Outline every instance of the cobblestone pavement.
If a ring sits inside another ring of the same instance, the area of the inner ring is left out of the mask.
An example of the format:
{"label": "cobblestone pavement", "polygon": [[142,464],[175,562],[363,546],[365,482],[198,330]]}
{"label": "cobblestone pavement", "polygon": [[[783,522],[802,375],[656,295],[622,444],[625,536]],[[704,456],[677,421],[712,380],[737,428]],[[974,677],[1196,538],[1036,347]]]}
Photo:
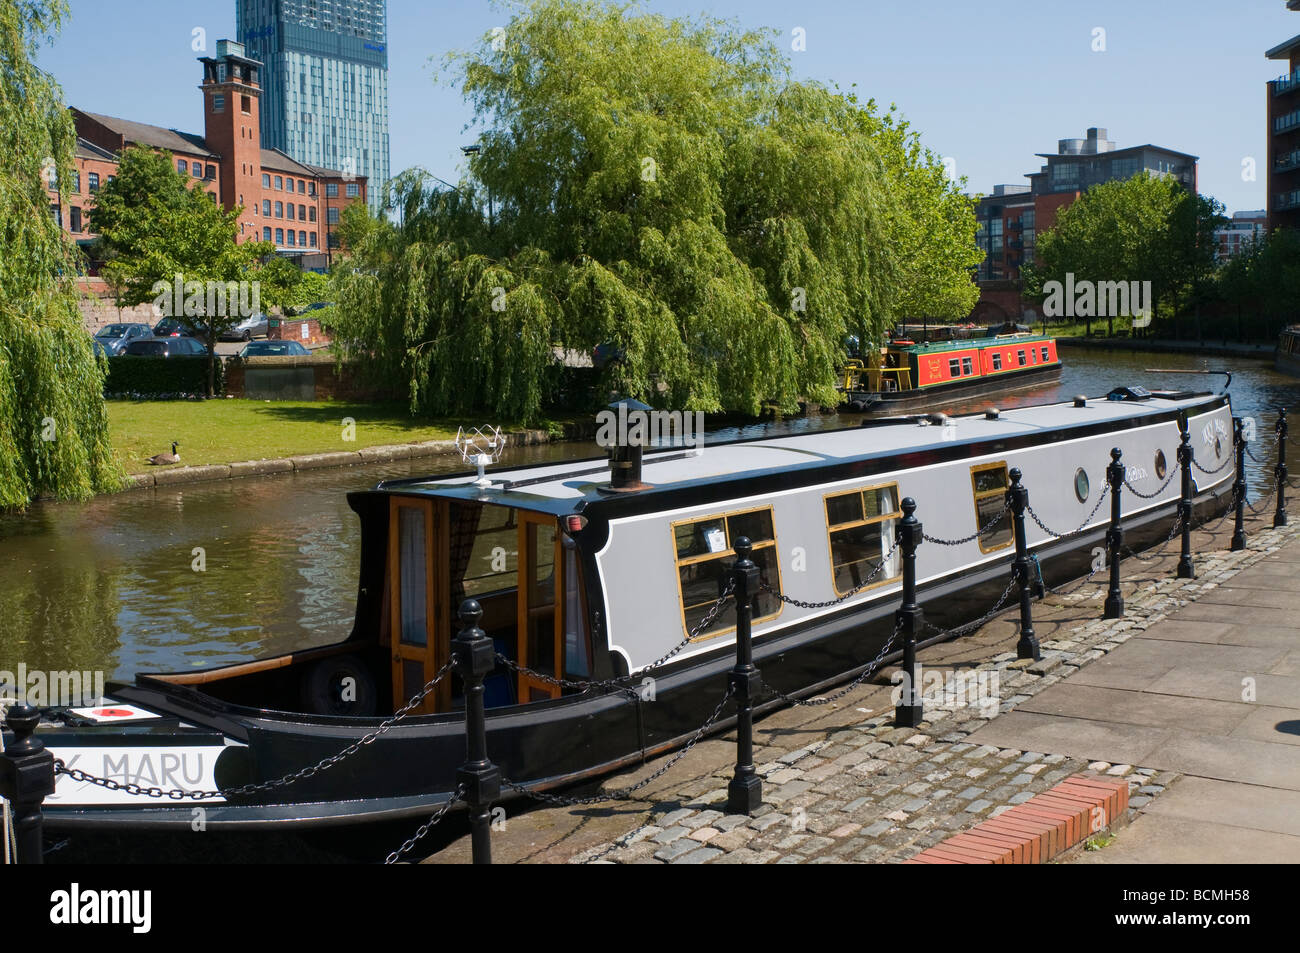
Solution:
{"label": "cobblestone pavement", "polygon": [[[735,732],[705,741],[641,794],[646,800],[530,810],[511,818],[492,838],[497,862],[759,863],[897,862],[1026,800],[1079,771],[1090,769],[1130,779],[1130,806],[1139,812],[1179,777],[1139,765],[1085,761],[1060,755],[974,744],[964,739],[978,728],[1107,653],[1280,546],[1298,532],[1295,527],[1272,530],[1264,520],[1247,520],[1248,549],[1227,553],[1231,519],[1194,536],[1198,579],[1174,579],[1178,542],[1124,562],[1126,617],[1114,621],[1099,618],[1106,587],[1101,578],[1067,585],[1034,605],[1034,622],[1043,649],[1040,661],[1017,660],[1018,614],[1008,610],[974,634],[921,651],[926,720],[916,728],[894,728],[890,676],[897,668],[885,668],[875,681],[827,706],[787,708],[766,716],[755,725],[755,762],[763,781],[763,804],[752,817],[726,814],[726,789],[735,757]],[[466,837],[426,860],[435,863],[461,862],[469,857]],[[621,787],[653,772],[660,760],[604,781],[603,788]]]}

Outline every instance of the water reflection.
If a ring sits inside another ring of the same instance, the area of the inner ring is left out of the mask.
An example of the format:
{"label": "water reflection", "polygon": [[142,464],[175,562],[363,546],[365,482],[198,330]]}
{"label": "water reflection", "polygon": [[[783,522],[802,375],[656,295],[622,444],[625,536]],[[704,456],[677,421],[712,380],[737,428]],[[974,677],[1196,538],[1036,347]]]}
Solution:
{"label": "water reflection", "polygon": [[[139,671],[180,670],[237,661],[342,639],[350,629],[356,590],[359,531],[344,494],[384,479],[465,469],[457,456],[131,492],[78,504],[37,504],[25,515],[0,515],[0,669],[96,670],[124,679]],[[1067,398],[1081,392],[1096,397],[1121,384],[1138,383],[1151,388],[1218,390],[1222,377],[1148,374],[1146,368],[1223,367],[1228,359],[1205,360],[1183,355],[1138,355],[1069,349],[1061,381],[1043,388],[956,405],[950,411],[979,411],[994,402],[1002,408]],[[1264,363],[1237,361],[1231,389],[1234,412],[1256,417],[1260,436],[1247,469],[1257,501],[1267,494],[1276,452],[1272,434],[1278,406],[1300,412],[1300,381],[1277,374]],[[857,419],[827,415],[710,431],[710,440],[768,436],[852,425]],[[569,443],[508,450],[501,466],[596,455],[593,443]],[[196,547],[203,549],[204,572],[195,571]]]}

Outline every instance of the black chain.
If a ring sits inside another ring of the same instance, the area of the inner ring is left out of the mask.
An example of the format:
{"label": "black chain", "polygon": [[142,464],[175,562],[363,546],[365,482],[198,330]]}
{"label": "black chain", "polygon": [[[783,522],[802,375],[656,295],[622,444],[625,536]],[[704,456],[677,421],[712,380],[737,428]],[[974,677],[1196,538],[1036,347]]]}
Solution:
{"label": "black chain", "polygon": [[582,690],[597,687],[626,692],[633,696],[637,695],[636,687],[621,680],[638,677],[665,664],[698,638],[701,633],[711,625],[735,589],[735,578],[731,577],[722,593],[714,604],[682,641],[661,657],[627,675],[607,680],[567,680],[536,671],[515,662],[501,653],[496,653],[497,660],[513,671],[558,687]]}
{"label": "black chain", "polygon": [[1138,491],[1126,477],[1124,480],[1124,484],[1127,489],[1136,496],[1143,499],[1153,499],[1160,495],[1170,484],[1179,471],[1174,470],[1170,472],[1162,485],[1152,493],[1148,494]]}
{"label": "black chain", "polygon": [[1193,458],[1192,463],[1195,467],[1203,473],[1209,475],[1214,475],[1220,472],[1233,463],[1234,458],[1230,454],[1217,468],[1210,470],[1200,465],[1200,463]]}
{"label": "black chain", "polygon": [[784,603],[806,609],[817,609],[830,607],[840,604],[865,590],[883,569],[886,563],[897,550],[899,545],[897,537],[893,544],[877,565],[859,585],[849,592],[834,599],[818,602],[812,602],[800,600],[785,595],[773,589],[767,584],[762,584],[759,590],[769,592]]}
{"label": "black chain", "polygon": [[798,699],[776,688],[763,680],[762,684],[771,694],[792,705],[799,706],[814,707],[829,704],[853,691],[876,671],[884,657],[887,655],[902,627],[901,620],[898,620],[892,633],[875,658],[866,669],[840,690],[830,695],[821,696],[807,700]]}
{"label": "black chain", "polygon": [[952,546],[964,545],[990,532],[1006,515],[1010,508],[1007,503],[1000,512],[981,528],[969,536],[953,540],[949,540],[931,536],[923,533],[924,540],[941,545]]}
{"label": "black chain", "polygon": [[408,715],[437,685],[452,667],[452,663],[448,661],[424,687],[390,718],[381,723],[377,728],[338,752],[310,766],[271,781],[252,783],[222,790],[204,791],[188,791],[155,787],[142,787],[133,783],[125,784],[68,767],[60,758],[54,764],[56,774],[65,775],[75,781],[96,785],[112,791],[120,791],[131,795],[176,800],[204,800],[246,795],[288,786],[332,767],[373,742]]}
{"label": "black chain", "polygon": [[1106,563],[1101,564],[1103,565],[1094,568],[1083,578],[1072,584],[1068,583],[1059,587],[1053,587],[1046,584],[1041,575],[1041,568],[1039,578],[1042,583],[1045,590],[1055,595],[1069,595],[1074,593],[1092,580],[1093,576],[1105,569]]}
{"label": "black chain", "polygon": [[1276,482],[1273,482],[1269,493],[1260,504],[1258,508],[1250,503],[1248,499],[1244,501],[1246,508],[1250,510],[1254,515],[1266,514],[1270,501],[1275,497],[1277,490]]}
{"label": "black chain", "polygon": [[1129,547],[1124,547],[1126,554],[1141,562],[1148,563],[1155,562],[1160,558],[1170,542],[1178,535],[1181,528],[1181,518],[1176,517],[1168,536],[1159,546],[1155,552],[1148,555],[1140,554]]}
{"label": "black chain", "polygon": [[734,686],[729,685],[723,697],[713,712],[682,749],[655,772],[639,782],[628,787],[587,797],[569,797],[529,789],[524,785],[503,777],[502,783],[516,792],[557,806],[577,806],[595,804],[610,800],[631,800],[634,793],[662,776],[684,757],[709,731],[734,693]]}
{"label": "black chain", "polygon": [[1026,509],[1033,521],[1048,535],[1057,538],[1063,538],[1074,535],[1086,528],[1098,512],[1110,489],[1109,484],[1104,484],[1098,499],[1091,512],[1077,528],[1069,533],[1064,534],[1056,532],[1046,525],[1030,505],[1026,503]]}
{"label": "black chain", "polygon": [[426,836],[430,829],[442,820],[454,804],[462,800],[465,792],[464,786],[460,784],[445,803],[423,824],[418,828],[413,836],[407,840],[397,849],[388,855],[384,862],[385,865],[395,864],[404,855],[412,849],[419,840]]}
{"label": "black chain", "polygon": [[[1231,498],[1227,507],[1217,520],[1211,525],[1202,524],[1198,529],[1204,532],[1212,534],[1218,530],[1221,525],[1226,519],[1234,514],[1238,492],[1235,483],[1231,491]],[[1216,500],[1220,498],[1220,494],[1215,491],[1211,490],[1210,495],[1212,499]]]}
{"label": "black chain", "polygon": [[1012,592],[1018,584],[1018,577],[1013,573],[1009,583],[1001,596],[991,609],[983,616],[970,622],[945,630],[939,628],[928,621],[924,623],[927,628],[938,635],[946,635],[954,637],[959,637],[979,628],[994,618],[1001,610]]}

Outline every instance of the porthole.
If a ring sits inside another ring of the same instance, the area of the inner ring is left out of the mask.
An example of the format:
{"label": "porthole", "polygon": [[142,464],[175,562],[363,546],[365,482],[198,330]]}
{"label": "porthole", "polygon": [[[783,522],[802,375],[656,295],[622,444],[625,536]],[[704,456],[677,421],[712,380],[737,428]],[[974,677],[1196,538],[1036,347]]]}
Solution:
{"label": "porthole", "polygon": [[1154,465],[1157,479],[1163,480],[1167,471],[1167,461],[1162,449],[1157,449],[1155,456]]}
{"label": "porthole", "polygon": [[1080,503],[1086,502],[1089,494],[1090,486],[1088,475],[1082,467],[1076,470],[1074,481],[1074,489],[1076,496]]}
{"label": "porthole", "polygon": [[1221,438],[1216,435],[1214,444],[1215,448],[1216,458],[1222,459],[1222,447]]}

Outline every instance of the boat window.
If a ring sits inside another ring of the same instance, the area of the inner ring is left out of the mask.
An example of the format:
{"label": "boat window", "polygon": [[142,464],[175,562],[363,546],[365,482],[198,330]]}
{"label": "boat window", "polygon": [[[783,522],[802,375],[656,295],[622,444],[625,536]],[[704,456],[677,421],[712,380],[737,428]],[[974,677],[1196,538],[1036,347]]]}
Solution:
{"label": "boat window", "polygon": [[1049,349],[1046,345],[1040,348],[1041,354],[1041,358],[1043,362],[1047,362],[1050,360],[1049,353]]}
{"label": "boat window", "polygon": [[962,370],[962,375],[969,375],[973,373],[973,360],[970,356],[961,358]]}
{"label": "boat window", "polygon": [[[982,529],[1005,509],[1008,480],[1006,463],[1004,461],[973,467],[971,471],[975,513],[976,529]],[[987,553],[1010,545],[1012,538],[1012,521],[1005,515],[995,528],[978,539],[981,551]]]}
{"label": "boat window", "polygon": [[400,583],[400,636],[402,642],[415,645],[427,644],[427,531],[424,508],[400,507],[398,511],[401,578]]}
{"label": "boat window", "polygon": [[591,651],[580,587],[580,573],[576,543],[569,536],[562,536],[564,566],[563,571],[564,593],[563,621],[565,629],[564,635],[565,675],[585,677],[591,674],[590,655]]}
{"label": "boat window", "polygon": [[884,561],[884,566],[872,579],[872,587],[897,577],[900,565],[898,551],[892,551],[896,522],[900,516],[897,484],[891,484],[826,496],[825,501],[833,583],[836,594],[842,596],[859,588]]}
{"label": "boat window", "polygon": [[1019,366],[1026,366],[1026,354],[1025,350],[1021,349],[1017,351],[1018,362]]}
{"label": "boat window", "polygon": [[992,354],[992,369],[997,371],[1002,369],[1002,355],[999,351]]}
{"label": "boat window", "polygon": [[[674,523],[673,527],[684,627],[689,634],[708,613],[726,587],[729,572],[735,560],[734,542],[741,536],[749,537],[752,545],[752,558],[759,568],[761,582],[779,590],[780,580],[772,507]],[[714,637],[735,629],[735,597],[729,599],[708,628],[697,635],[701,639]],[[779,615],[781,604],[770,592],[757,593],[754,602],[754,623],[765,621]]]}
{"label": "boat window", "polygon": [[508,507],[488,506],[475,502],[458,502],[451,507],[450,555],[453,604],[458,606],[461,600],[515,588],[518,582],[518,541],[515,511]]}
{"label": "boat window", "polygon": [[960,364],[957,358],[951,358],[948,363],[949,365],[949,375],[952,377],[960,376],[961,373]]}

